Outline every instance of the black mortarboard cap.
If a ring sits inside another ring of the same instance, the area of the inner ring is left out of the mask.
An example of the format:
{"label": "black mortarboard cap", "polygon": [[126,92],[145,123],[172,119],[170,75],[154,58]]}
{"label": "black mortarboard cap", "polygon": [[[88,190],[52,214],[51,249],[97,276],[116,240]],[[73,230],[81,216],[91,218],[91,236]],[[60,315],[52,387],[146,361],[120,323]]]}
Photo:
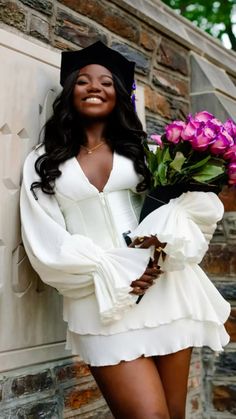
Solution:
{"label": "black mortarboard cap", "polygon": [[134,82],[134,74],[135,62],[127,60],[123,55],[116,51],[108,47],[100,41],[99,41],[79,51],[68,51],[62,52],[60,82],[62,86],[63,86],[67,77],[73,72],[80,69],[87,65],[92,64],[97,64],[101,65],[105,67],[110,71],[119,77],[123,83],[128,93],[131,94],[133,82]]}

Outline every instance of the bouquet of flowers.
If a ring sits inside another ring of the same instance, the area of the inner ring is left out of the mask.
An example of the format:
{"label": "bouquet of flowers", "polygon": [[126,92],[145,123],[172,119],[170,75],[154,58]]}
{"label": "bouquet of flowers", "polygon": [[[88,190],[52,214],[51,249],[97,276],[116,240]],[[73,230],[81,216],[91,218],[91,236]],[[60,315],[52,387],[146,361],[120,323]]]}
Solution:
{"label": "bouquet of flowers", "polygon": [[151,173],[152,179],[152,190],[147,196],[141,215],[141,220],[149,213],[161,205],[169,202],[170,198],[175,198],[184,192],[191,191],[208,191],[219,192],[224,185],[236,185],[236,124],[230,119],[223,123],[206,110],[193,115],[188,115],[186,122],[178,120],[166,125],[164,135],[150,135],[155,145],[150,147],[146,144],[146,152],[147,164]]}

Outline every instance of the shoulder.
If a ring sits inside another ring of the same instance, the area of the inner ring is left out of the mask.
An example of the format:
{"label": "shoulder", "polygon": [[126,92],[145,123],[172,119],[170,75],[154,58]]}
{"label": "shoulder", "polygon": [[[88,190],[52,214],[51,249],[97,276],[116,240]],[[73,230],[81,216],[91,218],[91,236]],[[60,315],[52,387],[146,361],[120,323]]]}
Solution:
{"label": "shoulder", "polygon": [[45,153],[45,149],[43,144],[39,144],[30,151],[26,158],[24,162],[23,169],[23,176],[24,178],[29,176],[30,178],[31,179],[35,179],[33,178],[38,177],[36,174],[35,167],[35,163],[39,157]]}
{"label": "shoulder", "polygon": [[36,161],[39,157],[45,153],[45,148],[43,144],[39,144],[33,148],[29,153],[26,158],[24,164],[24,166],[31,163]]}

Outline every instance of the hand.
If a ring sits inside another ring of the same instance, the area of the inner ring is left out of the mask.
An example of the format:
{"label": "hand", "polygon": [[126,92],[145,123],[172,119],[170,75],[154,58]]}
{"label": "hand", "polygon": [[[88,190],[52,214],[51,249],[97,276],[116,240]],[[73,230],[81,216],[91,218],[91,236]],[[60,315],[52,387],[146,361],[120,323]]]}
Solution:
{"label": "hand", "polygon": [[138,295],[144,295],[147,289],[151,287],[160,274],[163,273],[158,266],[154,266],[152,261],[150,259],[148,266],[143,274],[140,278],[136,280],[131,283],[131,286],[134,290],[130,292],[133,294]]}
{"label": "hand", "polygon": [[153,266],[158,267],[158,261],[161,253],[164,261],[166,255],[165,254],[162,249],[166,246],[166,243],[164,243],[160,242],[156,236],[145,236],[143,237],[138,237],[128,246],[131,247],[148,248],[152,246],[155,246],[154,258],[153,262]]}

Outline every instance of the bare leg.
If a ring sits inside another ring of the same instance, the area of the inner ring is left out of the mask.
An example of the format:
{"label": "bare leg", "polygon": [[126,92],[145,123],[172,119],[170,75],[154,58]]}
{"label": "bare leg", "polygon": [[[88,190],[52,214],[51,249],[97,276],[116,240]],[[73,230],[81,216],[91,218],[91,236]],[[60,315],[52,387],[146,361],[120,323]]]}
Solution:
{"label": "bare leg", "polygon": [[122,362],[117,365],[100,367],[90,367],[92,373],[106,400],[113,414],[116,419],[170,419],[162,385],[154,360],[150,358],[141,357],[133,361],[126,362]]}
{"label": "bare leg", "polygon": [[185,409],[187,393],[187,388],[189,369],[191,357],[192,348],[188,348],[172,354],[161,356],[155,357],[155,361],[161,380],[165,394],[165,396],[169,411],[171,419],[185,419]]}

